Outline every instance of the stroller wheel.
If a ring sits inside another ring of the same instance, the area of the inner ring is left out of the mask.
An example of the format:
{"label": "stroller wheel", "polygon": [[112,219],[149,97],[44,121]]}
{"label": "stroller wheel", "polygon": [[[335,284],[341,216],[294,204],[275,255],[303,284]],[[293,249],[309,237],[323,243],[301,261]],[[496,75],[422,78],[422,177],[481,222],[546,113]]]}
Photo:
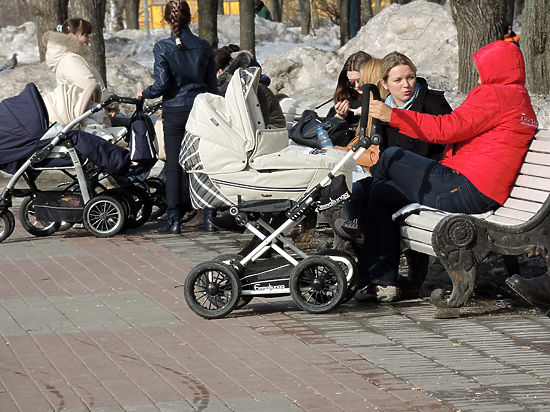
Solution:
{"label": "stroller wheel", "polygon": [[7,238],[12,234],[15,227],[15,219],[13,214],[10,210],[6,209],[6,210],[0,212],[0,242],[4,241]]}
{"label": "stroller wheel", "polygon": [[340,304],[348,302],[352,298],[354,297],[359,288],[359,270],[355,259],[349,254],[343,251],[336,249],[328,249],[319,251],[317,255],[323,256],[327,256],[340,265],[344,272],[347,282],[347,288]]}
{"label": "stroller wheel", "polygon": [[124,226],[126,218],[126,213],[121,201],[110,195],[101,195],[91,199],[85,206],[83,214],[83,224],[90,233],[97,237],[108,237],[113,236],[119,232]]}
{"label": "stroller wheel", "polygon": [[34,196],[26,196],[22,202],[19,211],[19,219],[23,228],[29,233],[35,236],[40,237],[48,236],[56,232],[60,226],[60,222],[44,222],[37,219],[35,215],[34,204]]}
{"label": "stroller wheel", "polygon": [[311,256],[301,261],[292,271],[289,282],[290,292],[293,299],[300,308],[310,313],[324,313],[329,311],[339,304],[343,297],[347,288],[347,283],[345,274],[340,265],[328,257],[322,256]]}
{"label": "stroller wheel", "polygon": [[149,188],[149,194],[152,205],[152,212],[150,218],[151,220],[155,220],[161,216],[166,212],[167,206],[165,198],[165,188],[164,183],[161,179],[155,178],[148,178],[145,182]]}
{"label": "stroller wheel", "polygon": [[239,278],[232,268],[224,264],[210,261],[197,265],[188,275],[185,281],[184,290],[185,298],[188,305],[194,312],[203,317],[209,319],[214,319],[223,317],[230,313],[235,307],[241,296],[241,283]]}
{"label": "stroller wheel", "polygon": [[[230,261],[235,260],[242,260],[243,256],[239,254],[233,253],[224,253],[226,254],[221,254],[214,258],[212,261],[226,264]],[[248,304],[253,299],[253,295],[241,295],[240,299],[239,299],[234,308],[234,310],[240,309]],[[232,267],[237,273],[241,273],[244,269],[240,264],[238,268]]]}

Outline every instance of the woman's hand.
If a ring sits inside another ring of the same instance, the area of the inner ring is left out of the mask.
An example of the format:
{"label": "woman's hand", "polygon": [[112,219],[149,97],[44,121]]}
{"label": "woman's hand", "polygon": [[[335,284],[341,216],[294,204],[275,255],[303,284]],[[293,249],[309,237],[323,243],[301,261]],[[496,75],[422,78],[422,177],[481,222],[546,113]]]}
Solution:
{"label": "woman's hand", "polygon": [[392,109],[387,105],[380,101],[376,100],[371,100],[369,107],[369,115],[380,120],[385,122],[389,122],[391,117]]}
{"label": "woman's hand", "polygon": [[136,98],[139,98],[137,99],[141,98],[142,98],[142,96],[143,90],[139,89],[138,91],[137,89]]}
{"label": "woman's hand", "polygon": [[336,116],[340,118],[345,119],[347,115],[349,108],[349,102],[348,100],[344,100],[336,103],[335,106]]}

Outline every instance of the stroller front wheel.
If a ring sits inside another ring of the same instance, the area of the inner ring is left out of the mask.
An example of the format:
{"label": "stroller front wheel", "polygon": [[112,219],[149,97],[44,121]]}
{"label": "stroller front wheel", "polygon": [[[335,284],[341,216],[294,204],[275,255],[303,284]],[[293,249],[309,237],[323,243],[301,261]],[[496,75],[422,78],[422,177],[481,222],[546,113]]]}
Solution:
{"label": "stroller front wheel", "polygon": [[6,209],[6,210],[0,212],[0,242],[4,241],[7,238],[12,234],[15,227],[15,219],[13,214],[10,210]]}
{"label": "stroller front wheel", "polygon": [[126,213],[121,201],[112,196],[106,195],[103,195],[92,198],[86,205],[83,214],[83,224],[90,233],[97,237],[108,237],[116,235],[124,226],[126,218]]}
{"label": "stroller front wheel", "polygon": [[19,211],[19,219],[23,228],[29,233],[35,236],[40,237],[48,236],[56,232],[59,228],[61,224],[60,222],[43,222],[37,219],[35,215],[34,204],[34,196],[27,196],[22,202]]}
{"label": "stroller front wheel", "polygon": [[184,286],[184,293],[187,304],[194,312],[203,317],[209,319],[215,319],[223,317],[230,313],[236,306],[241,296],[242,288],[239,277],[231,267],[221,263],[211,261],[200,264],[193,268],[186,278]]}
{"label": "stroller front wheel", "polygon": [[346,276],[341,266],[329,257],[325,256],[311,256],[301,261],[294,268],[290,276],[289,285],[291,295],[296,304],[303,310],[312,313],[324,313],[329,311],[338,305],[342,300],[347,289],[347,283]]}

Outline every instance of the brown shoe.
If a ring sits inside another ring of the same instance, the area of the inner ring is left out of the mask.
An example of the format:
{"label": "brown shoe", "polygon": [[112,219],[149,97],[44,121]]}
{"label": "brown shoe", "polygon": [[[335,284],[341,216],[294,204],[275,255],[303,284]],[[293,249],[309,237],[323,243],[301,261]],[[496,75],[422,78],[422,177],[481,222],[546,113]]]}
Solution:
{"label": "brown shoe", "polygon": [[203,212],[203,210],[199,210],[195,216],[190,220],[186,222],[181,224],[181,229],[186,229],[197,228],[203,225],[204,221]]}

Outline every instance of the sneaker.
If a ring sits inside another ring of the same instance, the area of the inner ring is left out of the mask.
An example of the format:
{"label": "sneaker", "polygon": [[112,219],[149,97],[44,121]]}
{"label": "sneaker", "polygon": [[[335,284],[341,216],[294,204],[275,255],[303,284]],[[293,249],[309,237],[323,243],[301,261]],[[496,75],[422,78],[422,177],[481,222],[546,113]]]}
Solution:
{"label": "sneaker", "polygon": [[358,219],[348,220],[341,218],[337,218],[334,223],[334,231],[340,238],[354,242],[359,244],[363,244],[364,239],[363,234],[358,224]]}
{"label": "sneaker", "polygon": [[354,299],[359,302],[366,302],[374,300],[377,298],[376,285],[370,284],[368,284],[368,285],[362,288],[355,294]]}
{"label": "sneaker", "polygon": [[395,286],[390,286],[374,285],[376,289],[376,299],[380,302],[393,302],[399,299],[400,293],[399,288]]}

